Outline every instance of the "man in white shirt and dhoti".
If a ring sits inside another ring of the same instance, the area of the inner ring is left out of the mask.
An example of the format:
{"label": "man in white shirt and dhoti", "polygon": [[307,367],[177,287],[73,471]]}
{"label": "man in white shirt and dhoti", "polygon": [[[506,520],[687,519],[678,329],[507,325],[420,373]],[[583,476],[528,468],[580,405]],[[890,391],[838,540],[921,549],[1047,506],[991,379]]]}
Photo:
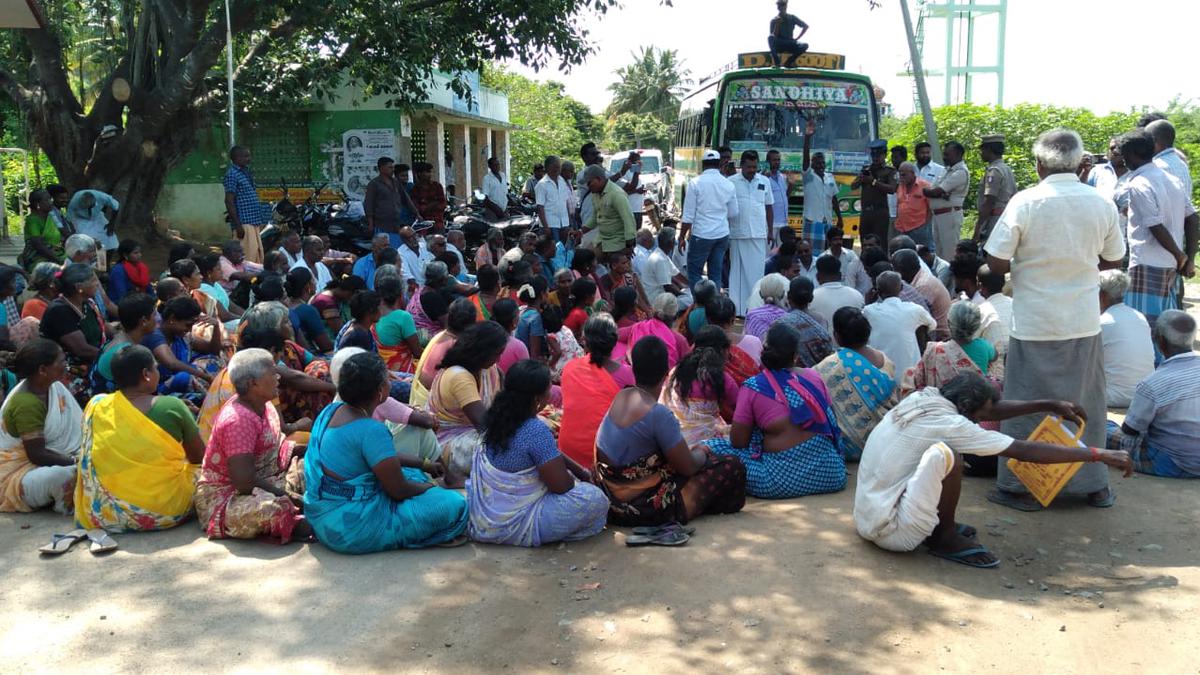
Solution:
{"label": "man in white shirt and dhoti", "polygon": [[738,215],[730,220],[730,269],[729,294],[735,305],[739,316],[745,316],[747,301],[757,281],[761,278],[767,255],[768,241],[770,229],[768,224],[773,222],[773,192],[770,180],[758,173],[758,153],[750,149],[741,154],[740,172],[729,178],[734,187],[738,205]]}

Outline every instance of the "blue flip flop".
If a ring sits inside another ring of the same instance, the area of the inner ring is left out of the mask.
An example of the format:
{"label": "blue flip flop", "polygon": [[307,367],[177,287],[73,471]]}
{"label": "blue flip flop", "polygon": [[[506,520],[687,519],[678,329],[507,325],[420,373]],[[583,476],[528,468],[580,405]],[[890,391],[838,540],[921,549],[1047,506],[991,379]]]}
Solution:
{"label": "blue flip flop", "polygon": [[988,549],[982,546],[977,546],[959,551],[951,552],[947,552],[929,549],[929,553],[934,556],[976,568],[985,569],[997,568],[1001,562],[999,558],[990,563],[979,563],[973,562],[967,559],[971,556],[983,553],[991,553]]}

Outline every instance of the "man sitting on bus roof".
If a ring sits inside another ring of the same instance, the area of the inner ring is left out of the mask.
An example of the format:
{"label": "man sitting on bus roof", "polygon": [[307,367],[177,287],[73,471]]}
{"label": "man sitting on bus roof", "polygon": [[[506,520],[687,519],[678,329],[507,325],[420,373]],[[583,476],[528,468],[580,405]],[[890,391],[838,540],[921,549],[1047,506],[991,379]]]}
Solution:
{"label": "man sitting on bus roof", "polygon": [[[770,34],[768,38],[768,43],[774,66],[779,67],[785,65],[781,60],[781,52],[791,54],[794,63],[795,58],[805,53],[808,49],[808,43],[798,42],[807,32],[810,26],[797,17],[787,13],[788,0],[777,0],[777,7],[780,13],[770,21]],[[795,32],[796,27],[800,27],[800,33],[796,37]]]}

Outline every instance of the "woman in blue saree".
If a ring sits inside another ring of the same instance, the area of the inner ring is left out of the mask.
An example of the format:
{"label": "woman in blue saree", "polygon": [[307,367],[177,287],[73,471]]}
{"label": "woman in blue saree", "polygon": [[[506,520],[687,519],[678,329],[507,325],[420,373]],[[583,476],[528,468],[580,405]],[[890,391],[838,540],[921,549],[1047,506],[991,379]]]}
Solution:
{"label": "woman in blue saree", "polygon": [[839,491],[846,485],[846,467],[840,448],[841,434],[824,385],[814,370],[795,367],[800,346],[799,333],[779,322],[767,332],[762,356],[763,372],[745,381],[740,391],[728,440],[720,438],[706,442],[712,453],[738,456],[746,466],[746,493],[759,498],[782,499]]}
{"label": "woman in blue saree", "polygon": [[305,458],[305,478],[304,511],[319,541],[335,551],[352,554],[463,543],[468,517],[466,499],[457,492],[434,486],[427,474],[440,475],[443,470],[439,462],[396,454],[387,426],[371,418],[372,411],[390,395],[387,367],[377,354],[362,353],[348,359],[339,373],[338,391],[341,401],[328,405],[315,422]]}
{"label": "woman in blue saree", "polygon": [[856,461],[860,458],[868,436],[875,427],[898,402],[895,366],[881,351],[871,348],[868,344],[871,332],[871,325],[860,310],[852,307],[844,307],[835,312],[833,319],[834,337],[840,348],[815,366],[829,394],[831,404],[842,434],[842,451],[847,461]]}
{"label": "woman in blue saree", "polygon": [[551,377],[549,368],[541,361],[523,360],[514,364],[506,373],[504,385],[486,415],[483,443],[474,453],[471,473],[467,481],[470,538],[482,542],[532,547],[559,541],[576,541],[598,534],[606,524],[609,502],[603,492],[591,482],[591,472],[561,453],[550,429],[537,415],[551,399]]}

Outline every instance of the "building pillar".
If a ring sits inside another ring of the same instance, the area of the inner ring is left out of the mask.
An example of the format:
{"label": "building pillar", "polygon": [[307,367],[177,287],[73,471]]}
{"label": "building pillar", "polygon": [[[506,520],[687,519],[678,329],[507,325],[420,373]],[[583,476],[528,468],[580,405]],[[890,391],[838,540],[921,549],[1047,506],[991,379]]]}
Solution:
{"label": "building pillar", "polygon": [[467,135],[465,125],[457,123],[449,124],[449,141],[450,153],[453,159],[453,181],[457,188],[459,197],[463,194],[467,181],[463,170],[465,161],[463,156],[467,143]]}
{"label": "building pillar", "polygon": [[461,149],[462,155],[460,162],[460,179],[459,197],[469,200],[475,186],[480,184],[480,181],[475,179],[475,169],[479,163],[474,159],[477,146],[471,127],[464,125],[463,130],[464,145]]}
{"label": "building pillar", "polygon": [[508,140],[508,130],[497,129],[493,131],[494,140],[493,145],[492,154],[498,158],[501,166],[506,177],[511,181],[511,163]]}

